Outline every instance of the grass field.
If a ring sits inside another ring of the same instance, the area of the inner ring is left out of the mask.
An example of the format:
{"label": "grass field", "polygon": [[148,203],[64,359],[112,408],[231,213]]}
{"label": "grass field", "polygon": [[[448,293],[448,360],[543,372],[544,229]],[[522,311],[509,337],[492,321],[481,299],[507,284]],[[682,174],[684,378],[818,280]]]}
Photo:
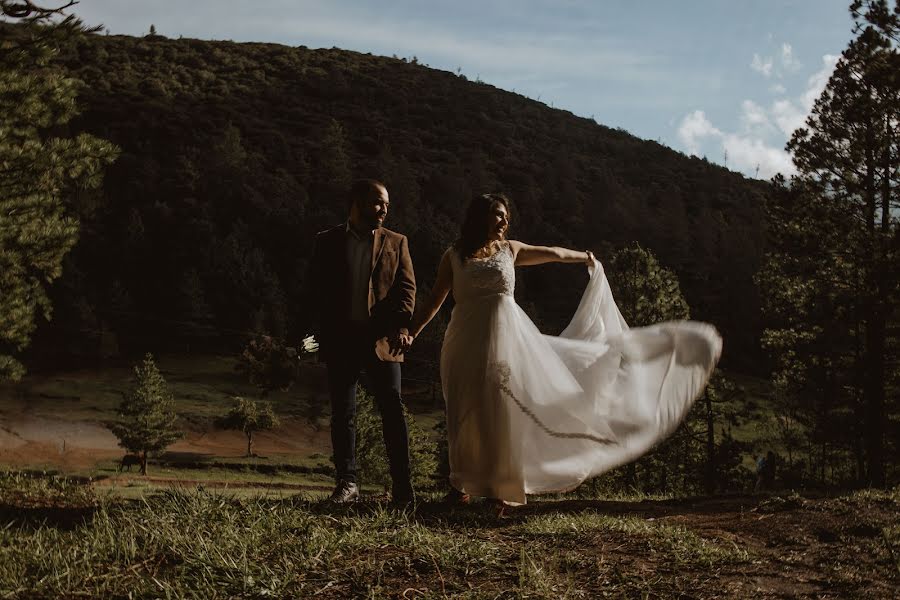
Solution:
{"label": "grass field", "polygon": [[431,498],[413,510],[396,510],[374,499],[349,507],[333,507],[305,493],[241,493],[179,488],[129,499],[99,495],[95,488],[59,479],[4,473],[0,475],[0,598],[161,598],[351,598],[786,598],[892,598],[900,583],[900,490],[826,498],[746,496],[676,500],[536,501],[499,520],[485,505],[449,509]]}
{"label": "grass field", "polygon": [[[316,364],[304,365],[304,379],[291,391],[274,393],[268,398],[282,418],[281,428],[257,435],[256,457],[244,458],[245,438],[238,432],[221,432],[212,425],[238,395],[254,398],[259,394],[234,371],[233,357],[162,357],[158,362],[174,394],[185,438],[151,463],[148,476],[116,469],[122,451],[105,427],[131,381],[130,366],[29,376],[21,384],[0,386],[0,598],[134,597],[251,598],[277,597],[674,598],[892,597],[900,581],[900,490],[824,498],[743,495],[705,498],[634,497],[622,493],[602,499],[536,498],[499,520],[484,503],[455,509],[440,504],[437,492],[426,493],[415,511],[391,509],[379,489],[367,487],[364,501],[351,507],[333,507],[323,501],[331,485],[324,370]],[[730,431],[738,439],[779,449],[773,436],[774,408],[766,381],[739,378],[746,392],[730,408],[746,417]],[[429,385],[413,381],[405,392],[417,422],[430,432],[440,418]]]}

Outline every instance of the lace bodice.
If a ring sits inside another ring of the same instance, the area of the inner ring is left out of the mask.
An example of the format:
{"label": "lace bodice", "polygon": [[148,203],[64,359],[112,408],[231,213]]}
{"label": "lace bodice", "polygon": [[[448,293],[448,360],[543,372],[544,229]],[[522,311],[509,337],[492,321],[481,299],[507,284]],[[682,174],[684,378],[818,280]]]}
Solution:
{"label": "lace bodice", "polygon": [[452,291],[456,303],[462,303],[475,298],[499,294],[514,295],[515,281],[514,259],[509,241],[502,241],[497,251],[491,256],[481,259],[473,258],[463,261],[456,250],[452,248],[447,251],[451,253],[451,261],[453,268],[453,282]]}

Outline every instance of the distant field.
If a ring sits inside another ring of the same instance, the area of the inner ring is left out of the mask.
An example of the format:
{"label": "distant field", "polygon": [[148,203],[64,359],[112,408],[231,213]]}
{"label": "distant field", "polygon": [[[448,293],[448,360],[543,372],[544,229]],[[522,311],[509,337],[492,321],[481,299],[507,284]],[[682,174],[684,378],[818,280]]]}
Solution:
{"label": "distant field", "polygon": [[[238,482],[270,488],[291,483],[309,488],[330,484],[330,442],[324,366],[311,361],[303,364],[300,382],[289,391],[275,391],[267,397],[281,418],[281,427],[254,435],[254,450],[258,457],[245,458],[246,440],[240,432],[216,430],[213,419],[227,412],[235,395],[258,399],[260,392],[235,371],[235,357],[215,356],[161,356],[156,361],[173,394],[185,438],[171,446],[166,453],[150,462],[150,478],[214,482],[217,487]],[[116,418],[118,405],[131,384],[134,371],[128,364],[113,367],[46,374],[29,374],[21,383],[0,385],[0,466],[59,472],[103,481],[104,489],[126,490],[130,495],[138,486],[136,472],[119,474],[116,468],[123,451],[105,425]],[[442,415],[431,403],[432,388],[427,384],[414,381],[406,385],[406,395],[420,424],[430,432]],[[129,482],[121,486],[110,483],[121,479]],[[164,484],[148,482],[149,490]]]}
{"label": "distant field", "polygon": [[[290,481],[311,485],[321,485],[330,466],[330,443],[324,366],[311,361],[303,364],[301,381],[287,392],[277,391],[268,396],[283,423],[277,430],[256,434],[253,447],[260,458],[245,458],[246,439],[238,432],[216,430],[212,421],[227,411],[235,395],[259,399],[259,392],[235,371],[234,356],[158,356],[157,362],[173,393],[185,438],[170,447],[168,452],[150,464],[150,476],[175,479],[285,483]],[[0,385],[0,466],[45,470],[101,479],[117,477],[116,464],[124,452],[104,424],[116,418],[117,405],[132,383],[132,366],[124,364],[113,367],[29,375],[21,383]],[[728,410],[743,417],[736,425],[721,423],[718,433],[728,426],[735,438],[763,448],[781,449],[773,434],[776,417],[767,381],[737,376],[733,378],[747,392],[733,400]],[[404,382],[404,393],[416,420],[427,431],[432,431],[442,416],[442,409],[432,401],[437,389],[427,382],[412,379]],[[754,469],[754,456],[749,453],[743,458],[746,468]]]}

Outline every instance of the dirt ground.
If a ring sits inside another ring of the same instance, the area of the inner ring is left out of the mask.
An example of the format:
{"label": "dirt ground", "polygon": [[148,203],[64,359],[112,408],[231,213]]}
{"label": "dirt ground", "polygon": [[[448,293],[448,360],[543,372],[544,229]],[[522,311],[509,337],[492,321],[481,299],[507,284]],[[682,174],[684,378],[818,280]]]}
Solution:
{"label": "dirt ground", "polygon": [[[93,468],[99,462],[119,459],[124,453],[113,434],[102,424],[86,421],[71,421],[55,417],[20,413],[14,416],[0,414],[0,465],[29,468],[54,466],[64,471]],[[254,451],[262,456],[300,458],[328,449],[330,443],[327,430],[318,430],[302,419],[283,419],[280,428],[267,432],[257,433],[254,437]],[[183,439],[168,448],[169,453],[195,457],[196,459],[242,457],[246,450],[246,439],[241,432],[212,430],[206,431],[189,430]]]}

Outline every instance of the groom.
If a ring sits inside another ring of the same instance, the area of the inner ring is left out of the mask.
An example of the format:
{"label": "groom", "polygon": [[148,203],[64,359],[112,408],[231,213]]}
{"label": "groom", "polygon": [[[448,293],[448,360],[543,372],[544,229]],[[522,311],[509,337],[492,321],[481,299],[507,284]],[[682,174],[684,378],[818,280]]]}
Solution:
{"label": "groom", "polygon": [[360,498],[356,477],[355,442],[356,390],[360,372],[366,370],[371,391],[382,418],[384,439],[390,464],[393,503],[406,504],[415,501],[410,476],[408,435],[400,392],[402,352],[412,341],[408,328],[414,309],[416,285],[406,237],[382,227],[390,206],[388,191],[382,182],[367,179],[354,182],[347,195],[349,216],[346,222],[317,235],[306,284],[318,323],[319,353],[326,363],[331,403],[331,433],[337,484],[329,500],[336,503],[352,502]]}

